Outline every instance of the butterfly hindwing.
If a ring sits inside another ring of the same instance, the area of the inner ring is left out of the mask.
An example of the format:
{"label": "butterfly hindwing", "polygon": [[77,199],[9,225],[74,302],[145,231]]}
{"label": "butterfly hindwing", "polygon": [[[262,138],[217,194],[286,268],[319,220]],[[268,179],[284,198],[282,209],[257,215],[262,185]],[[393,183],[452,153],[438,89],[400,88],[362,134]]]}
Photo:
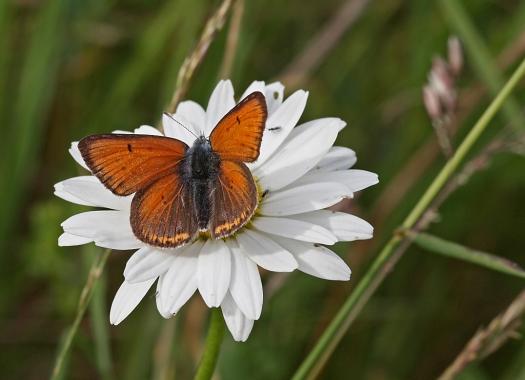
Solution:
{"label": "butterfly hindwing", "polygon": [[133,198],[131,206],[131,214],[130,221],[133,232],[138,239],[150,245],[161,247],[170,248],[181,246],[191,241],[198,231],[198,225],[194,200],[191,194],[191,188],[181,179],[179,166],[175,172],[159,179],[146,188],[138,191]]}
{"label": "butterfly hindwing", "polygon": [[219,173],[214,191],[212,195],[214,208],[210,223],[210,230],[212,237],[219,238],[229,236],[248,222],[256,210],[258,202],[258,198],[256,186],[250,171],[244,163],[240,162],[223,160],[220,165],[219,169]]}
{"label": "butterfly hindwing", "polygon": [[162,136],[158,136],[131,134],[104,134],[89,136],[81,140],[78,145],[79,149],[84,160],[94,175],[110,190],[115,194],[123,196],[132,194],[147,186],[157,179],[173,171],[175,167],[184,157],[185,152],[188,148],[186,144],[178,140]]}
{"label": "butterfly hindwing", "polygon": [[222,118],[212,132],[210,136],[210,140],[213,150],[224,160],[234,160],[246,162],[254,162],[258,157],[263,134],[267,117],[267,111],[266,102],[264,96],[261,92],[254,92],[246,97]]}

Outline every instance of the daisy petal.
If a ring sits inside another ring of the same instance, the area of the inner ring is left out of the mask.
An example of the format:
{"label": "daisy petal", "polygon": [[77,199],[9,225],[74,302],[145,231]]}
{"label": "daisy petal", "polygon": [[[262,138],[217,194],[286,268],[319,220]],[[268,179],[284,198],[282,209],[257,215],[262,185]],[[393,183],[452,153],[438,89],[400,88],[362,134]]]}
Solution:
{"label": "daisy petal", "polygon": [[142,282],[159,276],[168,270],[170,263],[173,259],[174,256],[164,251],[159,250],[152,247],[143,247],[134,253],[127,262],[124,272],[124,276],[127,282],[132,283]]}
{"label": "daisy petal", "polygon": [[71,202],[83,205],[98,207],[102,207],[117,210],[128,210],[131,203],[132,196],[127,197],[123,197],[115,195],[109,190],[94,176],[80,176],[68,179],[58,183],[55,186],[55,195]]}
{"label": "daisy petal", "polygon": [[373,227],[369,223],[362,219],[350,214],[339,212],[335,212],[327,210],[320,210],[312,212],[298,215],[293,215],[294,219],[298,219],[322,226],[327,229],[333,232],[340,241],[348,241],[368,239],[372,238],[373,234]]}
{"label": "daisy petal", "polygon": [[228,293],[225,297],[221,305],[222,313],[227,326],[235,341],[239,341],[243,342],[247,340],[252,330],[254,321],[246,317],[237,306],[232,296]]}
{"label": "daisy petal", "polygon": [[205,112],[200,105],[192,101],[185,101],[178,105],[176,113],[171,116],[164,114],[162,119],[164,131],[166,136],[174,138],[184,142],[189,146],[192,146],[197,136],[200,136],[204,134],[205,117]]}
{"label": "daisy petal", "polygon": [[164,297],[162,297],[161,289],[163,285],[164,280],[164,276],[160,276],[157,282],[156,293],[155,295],[157,308],[159,312],[163,318],[168,319],[172,317],[173,315],[169,310],[167,306],[166,305],[166,301]]}
{"label": "daisy petal", "polygon": [[135,129],[134,132],[136,134],[150,135],[157,136],[163,136],[163,134],[157,129],[151,126],[145,125],[143,125],[138,128]]}
{"label": "daisy petal", "polygon": [[291,254],[265,235],[251,230],[245,229],[243,232],[237,235],[237,241],[244,254],[245,254],[258,265],[268,270],[276,272],[290,272],[297,268],[297,262]]}
{"label": "daisy petal", "polygon": [[117,325],[120,323],[131,313],[144,297],[155,280],[155,278],[141,283],[131,284],[124,281],[118,290],[112,303],[110,313],[110,324]]}
{"label": "daisy petal", "polygon": [[345,197],[351,197],[352,193],[345,185],[338,183],[322,182],[324,183],[315,183],[294,187],[290,187],[273,193],[271,192],[266,196],[260,210],[262,215],[271,216],[283,216],[297,214],[322,209],[333,205],[339,202]]}
{"label": "daisy petal", "polygon": [[334,146],[328,152],[317,164],[313,169],[319,169],[327,171],[333,171],[347,169],[351,167],[355,164],[357,160],[356,153],[352,150],[348,148],[344,147]]}
{"label": "daisy petal", "polygon": [[285,218],[267,217],[261,216],[254,219],[252,223],[255,228],[261,231],[271,234],[303,241],[331,245],[337,243],[337,237],[327,229],[318,225],[303,221]]}
{"label": "daisy petal", "polygon": [[196,291],[198,286],[197,279],[198,257],[203,245],[199,240],[190,245],[177,250],[172,261],[169,269],[163,277],[163,283],[160,292],[171,314],[177,313],[181,307],[185,304]]}
{"label": "daisy petal", "polygon": [[302,242],[290,239],[281,238],[277,238],[279,243],[293,254],[299,265],[298,269],[313,276],[329,280],[335,280],[346,281],[350,279],[351,271],[347,264],[336,254],[324,246],[319,246],[314,244]]}
{"label": "daisy petal", "polygon": [[115,249],[135,249],[144,246],[133,234],[129,221],[129,213],[118,211],[91,211],[77,214],[69,218],[61,224],[65,232],[90,239],[100,246]]}
{"label": "daisy petal", "polygon": [[[307,92],[299,90],[293,94],[273,113],[269,116],[266,123],[266,127],[261,144],[259,157],[255,163],[251,164],[251,168],[255,169],[263,165],[268,159],[272,155],[288,136],[292,130],[296,125],[304,110],[308,96]],[[279,128],[273,131],[272,128]]]}
{"label": "daisy petal", "polygon": [[66,233],[62,233],[58,239],[58,245],[61,246],[74,246],[86,244],[91,242],[92,240],[93,239]]}
{"label": "daisy petal", "polygon": [[235,241],[229,240],[226,242],[231,252],[232,258],[232,268],[230,288],[230,292],[235,301],[238,306],[247,317],[254,320],[259,319],[261,313],[263,301],[263,290],[260,276],[256,264],[245,255],[240,249],[238,245]]}
{"label": "daisy petal", "polygon": [[244,92],[241,97],[240,96],[239,102],[247,96],[254,92],[260,92],[265,95],[265,82],[263,81],[253,81]]}
{"label": "daisy petal", "polygon": [[284,94],[284,87],[281,82],[274,82],[267,85],[264,92],[266,100],[269,115],[273,114],[282,103]]}
{"label": "daisy petal", "polygon": [[72,157],[78,164],[84,168],[89,171],[89,169],[84,160],[78,148],[78,141],[73,141],[75,142],[72,142],[70,147],[69,152]]}
{"label": "daisy petal", "polygon": [[276,190],[282,188],[298,179],[318,163],[321,159],[328,151],[333,144],[337,136],[339,129],[344,122],[337,118],[325,118],[312,121],[301,125],[293,129],[289,137],[282,145],[276,153],[254,172],[263,189]]}
{"label": "daisy petal", "polygon": [[362,170],[351,169],[347,170],[341,170],[328,172],[323,170],[317,170],[309,172],[294,183],[294,186],[299,185],[303,185],[322,182],[338,182],[343,184],[349,188],[352,192],[356,192],[362,190],[379,182],[377,174]]}
{"label": "daisy petal", "polygon": [[206,304],[210,307],[219,307],[228,289],[230,283],[231,265],[231,261],[230,252],[228,248],[222,240],[207,240],[202,249],[199,255],[198,262],[197,278],[198,282],[198,288]]}
{"label": "daisy petal", "polygon": [[228,112],[235,106],[234,93],[233,87],[230,80],[221,80],[215,88],[210,97],[206,112],[205,136],[208,136],[219,121]]}

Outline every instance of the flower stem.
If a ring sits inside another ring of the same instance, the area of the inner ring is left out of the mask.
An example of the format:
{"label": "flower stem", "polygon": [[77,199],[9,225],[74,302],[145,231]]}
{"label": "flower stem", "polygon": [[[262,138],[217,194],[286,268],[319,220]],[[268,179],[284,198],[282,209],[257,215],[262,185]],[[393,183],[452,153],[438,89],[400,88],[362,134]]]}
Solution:
{"label": "flower stem", "polygon": [[[306,379],[313,379],[321,370],[361,309],[384,279],[391,268],[396,249],[402,242],[406,242],[406,238],[394,233],[375,259],[366,273],[340,309],[309,354],[294,375],[293,380]],[[408,230],[412,228],[430,205],[435,197],[458,168],[465,157],[501,107],[511,92],[525,74],[525,58],[479,119],[463,141],[455,153],[435,178],[401,225],[401,230]]]}
{"label": "flower stem", "polygon": [[111,251],[110,249],[105,249],[93,263],[89,272],[87,281],[81,293],[76,316],[74,321],[68,332],[56,358],[51,377],[51,380],[54,380],[59,378],[64,365],[65,358],[71,347],[74,338],[88,306],[96,284],[101,275],[108,257]]}
{"label": "flower stem", "polygon": [[219,308],[212,308],[211,311],[210,324],[206,341],[205,349],[194,379],[197,380],[209,380],[213,375],[219,354],[222,341],[224,336],[225,328],[223,318]]}

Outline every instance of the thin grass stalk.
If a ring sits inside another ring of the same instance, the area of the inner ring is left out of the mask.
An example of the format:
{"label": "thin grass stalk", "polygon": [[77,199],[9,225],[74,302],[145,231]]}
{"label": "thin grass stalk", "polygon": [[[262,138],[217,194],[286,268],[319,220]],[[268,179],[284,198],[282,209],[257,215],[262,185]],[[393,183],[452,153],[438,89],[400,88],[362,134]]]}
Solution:
{"label": "thin grass stalk", "polygon": [[464,348],[449,367],[443,373],[437,380],[453,380],[471,364],[482,360],[497,350],[511,338],[518,338],[519,334],[518,330],[522,323],[525,310],[525,291],[522,291],[503,312],[493,319],[487,327],[478,331],[469,341]]}
{"label": "thin grass stalk", "polygon": [[225,23],[227,15],[232,5],[232,0],[224,0],[216,11],[208,20],[205,26],[202,34],[193,52],[184,61],[178,75],[175,90],[167,108],[167,112],[174,113],[178,104],[188,91],[189,85],[194,75],[197,68],[203,60],[211,44],[220,30],[221,30]]}
{"label": "thin grass stalk", "polygon": [[[353,310],[365,304],[386,276],[391,266],[395,263],[394,254],[401,243],[410,244],[400,234],[394,233],[373,262],[370,267],[349,297],[347,299],[309,354],[302,363],[294,375],[293,380],[306,379],[315,379],[331,355],[357,315]],[[429,206],[438,193],[457,169],[496,114],[500,109],[512,91],[525,74],[525,58],[485,111],[462,142],[453,156],[438,174],[401,225],[401,228],[406,230],[411,229]]]}
{"label": "thin grass stalk", "polygon": [[106,262],[111,250],[107,249],[100,253],[98,259],[94,261],[90,269],[86,283],[81,293],[75,318],[59,351],[55,361],[51,376],[51,380],[55,380],[59,379],[63,368],[66,357],[70,350],[75,336],[92,297],[95,286],[103,271]]}
{"label": "thin grass stalk", "polygon": [[[108,315],[106,303],[106,296],[107,284],[105,272],[102,270],[100,276],[94,286],[92,298],[89,307],[91,325],[94,337],[94,347],[96,363],[101,379],[106,380],[114,379],[113,372],[109,333]],[[96,249],[93,247],[88,247],[92,249],[86,250],[87,257],[91,258]]]}

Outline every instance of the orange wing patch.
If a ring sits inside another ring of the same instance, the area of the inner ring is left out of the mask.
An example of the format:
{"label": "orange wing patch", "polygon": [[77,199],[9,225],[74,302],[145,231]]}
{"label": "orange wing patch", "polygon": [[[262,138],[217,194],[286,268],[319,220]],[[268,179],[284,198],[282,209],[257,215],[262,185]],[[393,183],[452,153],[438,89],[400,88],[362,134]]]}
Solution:
{"label": "orange wing patch", "polygon": [[110,190],[115,194],[123,196],[132,194],[147,186],[157,179],[173,171],[175,167],[183,158],[185,153],[188,148],[186,144],[176,139],[160,136],[125,134],[104,134],[88,136],[81,140],[78,146],[84,160],[94,175]]}
{"label": "orange wing patch", "polygon": [[221,161],[219,175],[217,181],[216,188],[213,194],[213,213],[210,223],[210,231],[213,238],[221,238],[229,236],[246,224],[255,212],[258,202],[257,189],[253,178],[248,168],[242,162],[226,161]]}
{"label": "orange wing patch", "polygon": [[140,240],[150,245],[168,248],[173,248],[181,246],[191,241],[198,232],[198,224],[193,197],[190,196],[190,188],[184,184],[178,173],[179,166],[176,173],[170,174],[158,180],[145,189],[138,191],[133,198],[131,206],[131,215],[130,220],[133,233]]}
{"label": "orange wing patch", "polygon": [[210,136],[210,140],[213,150],[220,155],[223,160],[236,160],[246,162],[253,162],[258,158],[261,143],[267,117],[267,113],[266,102],[264,96],[261,92],[253,92],[244,99],[222,118],[212,132]]}

